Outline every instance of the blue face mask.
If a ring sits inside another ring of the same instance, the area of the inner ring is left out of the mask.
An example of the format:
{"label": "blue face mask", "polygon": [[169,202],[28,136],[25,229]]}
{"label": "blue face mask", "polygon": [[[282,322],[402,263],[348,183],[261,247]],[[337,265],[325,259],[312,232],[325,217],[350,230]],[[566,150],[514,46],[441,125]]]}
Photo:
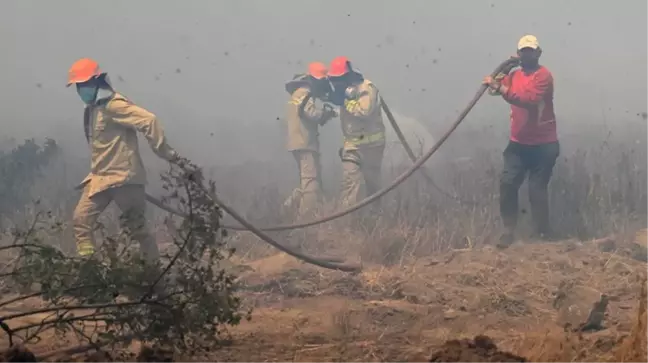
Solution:
{"label": "blue face mask", "polygon": [[83,102],[89,105],[95,102],[97,96],[98,90],[98,85],[91,85],[85,84],[83,85],[77,84],[77,92]]}

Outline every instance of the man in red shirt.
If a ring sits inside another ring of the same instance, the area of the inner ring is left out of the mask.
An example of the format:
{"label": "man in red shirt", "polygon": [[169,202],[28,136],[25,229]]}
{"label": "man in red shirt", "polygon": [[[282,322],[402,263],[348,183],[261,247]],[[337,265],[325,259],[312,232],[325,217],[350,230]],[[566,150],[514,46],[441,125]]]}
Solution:
{"label": "man in red shirt", "polygon": [[488,84],[490,95],[499,95],[511,105],[510,118],[510,141],[503,153],[504,165],[500,180],[500,212],[506,232],[501,236],[498,247],[505,248],[513,244],[518,212],[518,191],[528,171],[529,175],[529,196],[536,235],[544,239],[553,239],[553,234],[549,225],[548,185],[559,151],[559,145],[553,103],[554,84],[551,72],[545,67],[539,64],[539,58],[542,52],[536,37],[532,35],[526,35],[519,40],[516,57],[519,61],[520,68],[506,70],[494,78],[489,76],[484,79],[484,84]]}

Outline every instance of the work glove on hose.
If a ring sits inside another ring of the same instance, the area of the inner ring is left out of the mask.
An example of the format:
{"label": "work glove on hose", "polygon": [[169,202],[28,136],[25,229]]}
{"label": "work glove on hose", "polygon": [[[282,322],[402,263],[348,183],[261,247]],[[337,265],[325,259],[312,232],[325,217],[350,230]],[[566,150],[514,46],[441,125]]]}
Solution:
{"label": "work glove on hose", "polygon": [[338,114],[335,110],[332,105],[328,103],[324,103],[323,107],[323,111],[321,121],[319,122],[320,126],[324,126],[329,120],[338,116]]}
{"label": "work glove on hose", "polygon": [[170,158],[169,156],[168,162],[175,164],[179,163],[181,160],[181,159],[178,153],[174,150],[173,149],[170,153]]}
{"label": "work glove on hose", "polygon": [[520,61],[518,55],[514,55],[509,58],[508,64],[503,68],[501,72],[494,77],[490,76],[486,76],[481,84],[486,84],[489,86],[488,93],[491,95],[500,95],[507,92],[507,87],[502,86],[501,82],[510,72],[514,68],[518,66]]}
{"label": "work glove on hose", "polygon": [[357,86],[349,86],[344,89],[338,89],[333,91],[329,96],[327,101],[333,104],[333,105],[342,107],[348,101],[355,101],[362,95],[359,91]]}
{"label": "work glove on hose", "polygon": [[360,91],[360,90],[358,86],[350,86],[345,89],[345,99],[351,101],[358,101],[360,97],[365,95],[369,93],[366,91]]}
{"label": "work glove on hose", "polygon": [[506,76],[504,75],[500,76],[499,78],[499,74],[495,77],[490,76],[486,76],[482,82],[482,84],[485,84],[489,86],[488,91],[489,95],[500,95],[506,93],[506,87],[502,85],[501,81]]}
{"label": "work glove on hose", "polygon": [[358,99],[360,95],[360,91],[359,91],[357,86],[350,86],[345,89],[345,98],[348,100],[356,100]]}

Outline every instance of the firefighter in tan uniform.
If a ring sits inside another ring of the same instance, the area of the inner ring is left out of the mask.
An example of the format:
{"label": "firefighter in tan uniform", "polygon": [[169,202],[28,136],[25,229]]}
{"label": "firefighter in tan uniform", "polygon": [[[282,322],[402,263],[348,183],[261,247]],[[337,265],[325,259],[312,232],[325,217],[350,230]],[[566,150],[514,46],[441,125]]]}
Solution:
{"label": "firefighter in tan uniform", "polygon": [[299,172],[300,187],[296,189],[286,204],[298,204],[298,217],[304,217],[315,210],[321,200],[322,189],[320,156],[319,135],[318,129],[337,114],[330,105],[322,102],[322,107],[316,104],[315,99],[323,100],[330,91],[330,85],[327,78],[327,69],[323,63],[315,62],[309,65],[308,74],[297,75],[290,81],[286,83],[285,88],[291,97],[287,107],[287,150],[292,153],[296,161]]}
{"label": "firefighter in tan uniform", "polygon": [[[372,194],[381,189],[381,169],[385,146],[385,127],[383,121],[378,90],[373,83],[351,68],[351,64],[346,57],[337,57],[331,63],[328,74],[333,90],[330,99],[333,104],[340,106],[340,118],[344,139],[344,143],[340,153],[343,166],[343,180],[341,201],[343,206],[355,204],[364,197]],[[361,193],[363,186],[365,194]]]}
{"label": "firefighter in tan uniform", "polygon": [[101,72],[98,65],[94,60],[83,58],[74,63],[69,71],[68,86],[75,84],[80,97],[86,105],[84,113],[84,131],[91,150],[91,171],[78,188],[83,188],[82,194],[73,215],[74,232],[77,245],[77,253],[81,256],[87,256],[96,252],[93,232],[98,217],[113,200],[123,213],[123,226],[128,229],[133,240],[138,241],[144,260],[155,263],[159,256],[157,244],[147,229],[145,217],[145,193],[146,175],[138,146],[137,131],[142,133],[155,153],[160,157],[170,162],[177,160],[178,155],[167,143],[160,124],[155,115],[131,102],[125,97],[113,90],[106,78],[106,73]]}

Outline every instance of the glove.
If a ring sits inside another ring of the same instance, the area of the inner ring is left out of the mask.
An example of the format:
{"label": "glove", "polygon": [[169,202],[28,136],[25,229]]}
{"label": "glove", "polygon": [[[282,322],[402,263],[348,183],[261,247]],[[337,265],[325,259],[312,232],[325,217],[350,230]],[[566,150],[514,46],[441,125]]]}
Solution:
{"label": "glove", "polygon": [[335,117],[338,115],[337,112],[332,105],[328,103],[324,103],[323,106],[324,113],[329,114],[333,117]]}
{"label": "glove", "polygon": [[345,89],[345,98],[349,100],[355,100],[359,97],[360,93],[357,87],[355,86],[350,86]]}
{"label": "glove", "polygon": [[182,157],[181,157],[175,150],[171,152],[171,156],[169,160],[170,163],[175,165],[181,168],[181,169],[185,169],[188,168],[188,162],[190,161]]}
{"label": "glove", "polygon": [[320,122],[320,126],[323,126],[331,119],[338,116],[338,114],[333,107],[333,106],[327,103],[324,103],[323,108],[323,112],[322,117]]}
{"label": "glove", "polygon": [[173,149],[170,153],[170,157],[168,161],[176,165],[180,158],[178,153],[174,150]]}
{"label": "glove", "polygon": [[482,84],[488,85],[493,91],[497,91],[501,85],[500,80],[497,79],[489,75],[490,76],[487,76],[483,79]]}

